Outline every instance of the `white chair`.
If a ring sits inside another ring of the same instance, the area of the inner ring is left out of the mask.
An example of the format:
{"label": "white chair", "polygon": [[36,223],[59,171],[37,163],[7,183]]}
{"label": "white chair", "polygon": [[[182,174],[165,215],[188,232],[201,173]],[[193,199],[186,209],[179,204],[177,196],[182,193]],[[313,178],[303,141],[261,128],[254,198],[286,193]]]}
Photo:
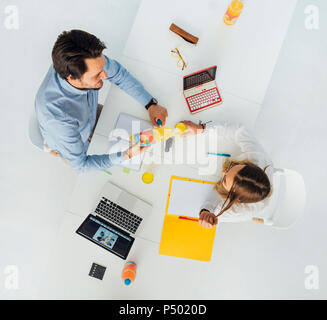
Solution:
{"label": "white chair", "polygon": [[67,163],[67,161],[60,157],[60,155],[55,151],[51,150],[48,146],[44,144],[43,138],[39,128],[38,120],[37,119],[34,110],[31,114],[29,121],[29,136],[31,143],[39,149],[61,159],[66,163]]}
{"label": "white chair", "polygon": [[32,144],[38,148],[42,150],[44,150],[44,145],[43,138],[40,131],[38,121],[36,117],[35,111],[32,112],[29,120],[29,137]]}
{"label": "white chair", "polygon": [[273,178],[273,191],[268,206],[267,215],[264,222],[265,225],[269,225],[275,228],[282,229],[286,229],[292,226],[303,213],[306,201],[306,191],[303,177],[296,171],[288,169],[274,169]]}

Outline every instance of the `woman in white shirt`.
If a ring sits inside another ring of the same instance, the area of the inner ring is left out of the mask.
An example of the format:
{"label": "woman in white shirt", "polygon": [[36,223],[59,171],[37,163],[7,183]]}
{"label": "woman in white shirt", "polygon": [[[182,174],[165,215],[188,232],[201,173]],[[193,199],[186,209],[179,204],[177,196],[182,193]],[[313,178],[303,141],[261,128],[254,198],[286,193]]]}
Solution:
{"label": "woman in white shirt", "polygon": [[222,123],[206,128],[206,125],[198,125],[190,121],[183,121],[187,128],[184,136],[195,134],[207,134],[211,131],[209,136],[213,134],[239,146],[241,150],[241,155],[231,160],[226,160],[223,165],[222,172],[222,177],[208,196],[199,214],[199,224],[206,228],[211,228],[219,222],[238,222],[251,220],[263,223],[264,212],[269,200],[272,190],[272,186],[271,182],[273,170],[273,165],[271,160],[261,146],[243,125],[235,124]]}

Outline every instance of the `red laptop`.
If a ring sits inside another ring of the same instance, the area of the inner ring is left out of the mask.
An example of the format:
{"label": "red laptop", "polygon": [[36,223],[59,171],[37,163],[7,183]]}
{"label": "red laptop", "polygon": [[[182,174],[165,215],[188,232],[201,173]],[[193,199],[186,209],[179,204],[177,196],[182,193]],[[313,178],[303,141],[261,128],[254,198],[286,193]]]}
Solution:
{"label": "red laptop", "polygon": [[189,109],[192,114],[199,112],[218,105],[222,103],[222,100],[215,81],[217,66],[215,66],[199,71],[183,77],[183,92]]}

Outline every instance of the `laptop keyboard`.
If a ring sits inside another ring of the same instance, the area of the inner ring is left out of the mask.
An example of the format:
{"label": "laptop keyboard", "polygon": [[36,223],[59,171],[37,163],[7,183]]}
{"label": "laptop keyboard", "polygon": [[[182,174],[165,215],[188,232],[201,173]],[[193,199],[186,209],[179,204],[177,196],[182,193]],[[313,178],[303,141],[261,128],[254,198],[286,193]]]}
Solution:
{"label": "laptop keyboard", "polygon": [[191,112],[193,112],[199,109],[221,102],[221,98],[216,87],[212,89],[208,90],[192,96],[188,97],[187,99]]}
{"label": "laptop keyboard", "polygon": [[140,217],[130,212],[104,197],[103,196],[97,207],[95,211],[99,215],[132,233],[136,232],[140,224],[143,219]]}

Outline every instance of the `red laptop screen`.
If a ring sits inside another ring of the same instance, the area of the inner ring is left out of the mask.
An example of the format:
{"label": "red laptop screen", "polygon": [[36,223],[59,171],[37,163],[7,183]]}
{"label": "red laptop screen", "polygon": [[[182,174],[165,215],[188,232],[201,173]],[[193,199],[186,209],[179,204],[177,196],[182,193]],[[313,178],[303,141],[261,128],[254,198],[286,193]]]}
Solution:
{"label": "red laptop screen", "polygon": [[200,85],[214,80],[216,75],[217,65],[213,67],[209,68],[192,74],[184,77],[184,90],[188,90],[189,89]]}

